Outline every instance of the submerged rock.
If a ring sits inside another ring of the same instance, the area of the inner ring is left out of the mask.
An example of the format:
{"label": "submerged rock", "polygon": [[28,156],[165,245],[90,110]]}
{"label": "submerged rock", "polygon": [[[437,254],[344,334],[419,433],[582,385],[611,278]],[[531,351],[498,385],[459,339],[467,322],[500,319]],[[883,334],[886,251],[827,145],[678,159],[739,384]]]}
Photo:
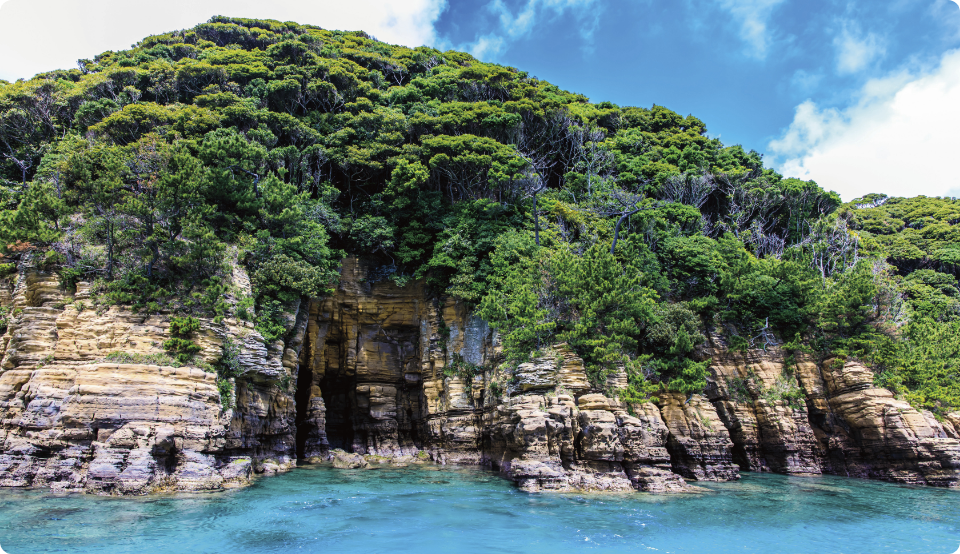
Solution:
{"label": "submerged rock", "polygon": [[368,467],[369,463],[365,457],[355,453],[349,453],[339,449],[335,449],[332,453],[332,462],[334,467],[342,469],[355,469]]}

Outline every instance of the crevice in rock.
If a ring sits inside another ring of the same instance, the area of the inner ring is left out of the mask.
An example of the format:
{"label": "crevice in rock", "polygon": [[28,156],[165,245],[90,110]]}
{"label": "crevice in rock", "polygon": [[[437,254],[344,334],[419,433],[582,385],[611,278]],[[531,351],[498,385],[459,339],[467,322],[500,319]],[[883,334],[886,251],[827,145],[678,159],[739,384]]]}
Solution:
{"label": "crevice in rock", "polygon": [[[296,457],[302,460],[305,456],[305,446],[311,431],[311,424],[308,419],[313,381],[313,374],[309,356],[301,355],[298,370],[295,397],[296,419]],[[305,352],[310,352],[311,342],[311,337],[307,334],[303,348]]]}
{"label": "crevice in rock", "polygon": [[721,421],[728,432],[733,446],[731,450],[733,462],[739,467],[740,471],[745,472],[751,471],[751,465],[747,453],[743,433],[739,423],[735,421],[735,416],[728,411],[723,399],[710,400],[716,410]]}

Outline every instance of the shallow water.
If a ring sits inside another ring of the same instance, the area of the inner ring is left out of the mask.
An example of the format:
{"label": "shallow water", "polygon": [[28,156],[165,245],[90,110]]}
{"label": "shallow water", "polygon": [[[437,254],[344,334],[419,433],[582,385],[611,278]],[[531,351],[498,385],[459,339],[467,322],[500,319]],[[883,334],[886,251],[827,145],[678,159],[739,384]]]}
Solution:
{"label": "shallow water", "polygon": [[706,484],[707,493],[675,496],[631,495],[526,494],[494,475],[479,470],[447,468],[338,470],[327,467],[305,467],[282,476],[262,479],[251,487],[222,493],[138,498],[108,498],[79,495],[58,496],[38,491],[0,490],[0,546],[10,554],[46,552],[93,553],[232,553],[312,552],[365,553],[433,552],[554,554],[577,551],[606,552],[844,554],[908,553],[951,554],[960,546],[960,492],[833,477],[806,478],[748,474],[738,483]]}

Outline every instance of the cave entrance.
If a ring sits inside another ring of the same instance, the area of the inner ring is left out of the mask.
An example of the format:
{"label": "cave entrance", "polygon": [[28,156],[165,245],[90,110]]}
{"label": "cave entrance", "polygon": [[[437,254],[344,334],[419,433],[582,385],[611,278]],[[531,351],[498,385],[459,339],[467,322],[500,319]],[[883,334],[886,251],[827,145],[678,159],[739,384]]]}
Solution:
{"label": "cave entrance", "polygon": [[348,451],[353,451],[355,435],[354,422],[357,410],[356,401],[356,380],[355,376],[343,375],[328,369],[320,383],[321,393],[326,410],[326,437],[331,449],[339,448]]}
{"label": "cave entrance", "polygon": [[[419,356],[420,330],[418,325],[384,324],[383,320],[351,322],[335,326],[325,335],[322,376],[318,370],[314,377],[325,411],[325,440],[329,448],[364,454],[399,455],[417,451],[420,443],[422,420],[421,397],[423,393]],[[310,448],[307,440],[308,458]]]}

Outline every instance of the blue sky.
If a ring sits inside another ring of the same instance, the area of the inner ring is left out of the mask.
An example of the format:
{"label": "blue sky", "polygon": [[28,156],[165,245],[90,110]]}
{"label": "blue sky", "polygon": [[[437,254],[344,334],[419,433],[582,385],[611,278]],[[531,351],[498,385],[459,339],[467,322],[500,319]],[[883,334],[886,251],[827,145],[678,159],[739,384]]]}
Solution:
{"label": "blue sky", "polygon": [[693,113],[707,124],[711,136],[763,152],[768,163],[789,176],[811,178],[849,199],[873,191],[897,195],[960,195],[960,178],[956,169],[960,146],[960,8],[953,0],[892,0],[888,1],[776,0],[362,0],[344,1],[307,0],[171,0],[155,7],[116,0],[7,0],[0,4],[0,78],[13,79],[48,69],[72,66],[74,60],[103,50],[125,48],[146,34],[190,26],[217,13],[298,21],[328,28],[363,29],[388,42],[468,50],[481,59],[514,66],[597,101],[607,100],[622,105],[664,105],[683,114]]}

